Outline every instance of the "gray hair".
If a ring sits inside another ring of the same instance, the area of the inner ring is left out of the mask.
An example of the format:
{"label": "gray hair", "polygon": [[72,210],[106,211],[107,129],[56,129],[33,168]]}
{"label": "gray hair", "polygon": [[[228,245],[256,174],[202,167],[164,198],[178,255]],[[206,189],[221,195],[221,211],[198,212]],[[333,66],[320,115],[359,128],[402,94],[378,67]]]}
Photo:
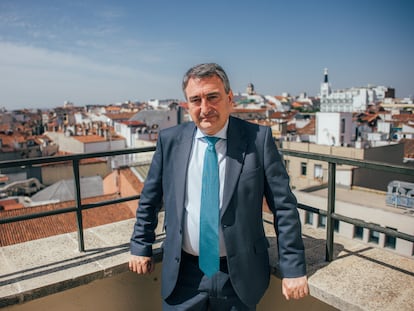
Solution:
{"label": "gray hair", "polygon": [[190,78],[204,78],[208,77],[217,76],[221,79],[224,85],[225,93],[229,93],[231,89],[229,80],[227,75],[221,66],[215,63],[206,63],[204,64],[200,64],[193,67],[189,69],[186,73],[183,78],[182,87],[184,93]]}

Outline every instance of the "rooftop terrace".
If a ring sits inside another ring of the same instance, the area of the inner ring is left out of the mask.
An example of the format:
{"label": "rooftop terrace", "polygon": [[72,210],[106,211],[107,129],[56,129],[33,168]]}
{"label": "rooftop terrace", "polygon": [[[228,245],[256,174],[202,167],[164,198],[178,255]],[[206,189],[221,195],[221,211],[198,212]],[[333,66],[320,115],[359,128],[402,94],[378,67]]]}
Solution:
{"label": "rooftop terrace", "polygon": [[[156,259],[161,264],[152,276],[138,276],[128,271],[127,266],[129,255],[129,239],[134,222],[132,219],[85,230],[86,252],[80,253],[77,249],[77,238],[75,233],[61,235],[0,248],[0,305],[7,310],[44,310],[57,307],[61,310],[80,310],[95,309],[96,304],[102,304],[101,310],[147,310],[145,306],[152,310],[160,310],[159,284],[160,280],[159,268],[162,264],[158,242],[155,248]],[[265,221],[265,226],[271,246],[271,261],[274,273],[271,285],[257,310],[271,310],[272,301],[281,301],[282,310],[369,310],[414,310],[412,295],[414,287],[414,260],[400,255],[340,237],[336,237],[334,248],[336,260],[329,262],[325,261],[325,245],[324,230],[304,226],[304,235],[311,297],[301,301],[286,301],[282,298],[277,266],[275,236],[270,224]],[[158,230],[158,241],[162,241],[163,233]],[[271,222],[271,215],[264,213],[264,218]]]}
{"label": "rooftop terrace", "polygon": [[[8,246],[0,248],[0,306],[6,310],[94,310],[100,304],[99,310],[159,310],[161,302],[159,294],[160,280],[159,268],[162,264],[160,247],[164,234],[159,228],[155,248],[156,260],[160,263],[154,275],[140,277],[128,271],[129,244],[134,218],[97,227],[86,229],[80,227],[80,231]],[[296,192],[301,208],[319,215],[326,215],[328,222],[325,229],[305,224],[303,230],[311,295],[300,301],[286,301],[282,298],[277,261],[275,234],[271,224],[272,216],[264,212],[264,224],[271,247],[271,263],[273,270],[271,285],[257,310],[272,310],[276,301],[282,310],[414,310],[412,295],[414,287],[414,259],[412,255],[404,256],[392,251],[334,233],[332,222],[338,220],[357,224],[396,236],[398,240],[407,239],[406,243],[413,243],[413,225],[406,231],[390,230],[385,227],[359,221],[346,214],[353,209],[369,208],[368,216],[375,218],[379,211],[373,197],[367,197],[366,207],[350,193],[335,188],[335,182],[331,182],[327,190],[314,193]],[[82,209],[101,207],[99,203],[83,205],[77,198],[75,208],[68,208],[64,212],[81,214]],[[77,189],[79,185],[78,163],[81,158],[97,156],[90,154],[70,157],[74,162],[74,172]],[[401,169],[397,167],[385,167],[385,169]],[[339,160],[327,157],[330,162]],[[32,163],[47,161],[38,159]],[[301,211],[302,220],[305,211]],[[0,165],[14,164],[9,162]]]}

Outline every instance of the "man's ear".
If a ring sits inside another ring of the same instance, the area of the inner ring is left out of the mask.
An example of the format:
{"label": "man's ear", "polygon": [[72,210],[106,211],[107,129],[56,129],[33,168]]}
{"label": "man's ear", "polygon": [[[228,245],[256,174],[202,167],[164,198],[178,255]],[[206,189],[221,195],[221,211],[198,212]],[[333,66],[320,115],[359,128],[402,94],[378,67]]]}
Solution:
{"label": "man's ear", "polygon": [[232,90],[230,90],[228,94],[229,102],[229,103],[233,103],[233,95],[234,97]]}

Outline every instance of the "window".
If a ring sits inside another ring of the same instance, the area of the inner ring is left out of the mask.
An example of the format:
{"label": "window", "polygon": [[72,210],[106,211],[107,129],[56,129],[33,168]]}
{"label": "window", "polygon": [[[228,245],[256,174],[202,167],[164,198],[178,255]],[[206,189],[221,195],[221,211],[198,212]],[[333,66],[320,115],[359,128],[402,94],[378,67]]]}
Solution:
{"label": "window", "polygon": [[322,165],[318,164],[315,164],[314,167],[314,178],[320,180],[324,179],[323,178],[323,172]]}
{"label": "window", "polygon": [[301,176],[306,176],[307,174],[307,163],[305,162],[301,162]]}
{"label": "window", "polygon": [[334,230],[335,232],[339,232],[339,222],[340,224],[339,220],[335,219],[333,221],[334,226]]}
{"label": "window", "polygon": [[391,236],[385,235],[385,238],[384,247],[394,249],[396,248],[396,238]]}
{"label": "window", "polygon": [[353,236],[354,238],[362,240],[363,238],[364,228],[359,226],[354,226],[354,234]]}
{"label": "window", "polygon": [[[396,247],[396,238],[385,234],[384,247],[392,249],[395,249]],[[397,230],[394,228],[392,228],[386,227],[390,229]]]}
{"label": "window", "polygon": [[345,132],[345,123],[346,125],[345,120],[343,117],[341,120],[341,133],[344,134]]}
{"label": "window", "polygon": [[379,232],[374,230],[370,230],[369,233],[369,237],[368,241],[372,243],[378,244],[379,242],[379,237],[380,233]]}
{"label": "window", "polygon": [[305,224],[313,225],[313,217],[314,213],[307,211],[305,213]]}
{"label": "window", "polygon": [[323,215],[319,215],[318,220],[318,227],[320,228],[324,228],[326,227],[327,217],[328,216]]}

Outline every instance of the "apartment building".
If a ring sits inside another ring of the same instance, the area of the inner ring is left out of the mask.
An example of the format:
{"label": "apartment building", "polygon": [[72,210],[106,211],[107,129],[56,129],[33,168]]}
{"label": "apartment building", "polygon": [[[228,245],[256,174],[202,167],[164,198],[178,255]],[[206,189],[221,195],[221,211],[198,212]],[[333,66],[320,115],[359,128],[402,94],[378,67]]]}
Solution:
{"label": "apartment building", "polygon": [[376,102],[382,101],[386,98],[393,98],[395,95],[395,90],[392,88],[381,86],[353,87],[346,89],[332,91],[328,78],[328,69],[325,68],[324,73],[324,81],[321,85],[320,90],[320,112],[362,112],[367,111],[368,105],[378,103]]}
{"label": "apartment building", "polygon": [[[400,180],[409,183],[414,183],[414,177],[407,175],[353,167],[348,165],[341,165],[336,167],[336,195],[335,200],[336,212],[348,217],[365,220],[403,232],[413,233],[413,226],[414,216],[411,209],[400,206],[392,206],[387,203],[387,192],[389,188],[389,184],[396,180]],[[289,174],[291,185],[294,190],[299,202],[327,210],[327,200],[328,162],[314,160],[284,155],[283,159]],[[404,144],[396,144],[366,149],[348,147],[321,145],[301,142],[285,141],[281,146],[286,150],[302,151],[317,154],[334,156],[360,160],[368,160],[396,164],[402,164],[404,149]],[[414,244],[404,240],[393,238],[382,233],[339,221],[335,221],[334,225],[336,233],[351,239],[356,239],[373,246],[386,248],[407,256],[414,256]],[[326,229],[326,216],[306,211],[300,211],[302,223],[312,227]]]}

